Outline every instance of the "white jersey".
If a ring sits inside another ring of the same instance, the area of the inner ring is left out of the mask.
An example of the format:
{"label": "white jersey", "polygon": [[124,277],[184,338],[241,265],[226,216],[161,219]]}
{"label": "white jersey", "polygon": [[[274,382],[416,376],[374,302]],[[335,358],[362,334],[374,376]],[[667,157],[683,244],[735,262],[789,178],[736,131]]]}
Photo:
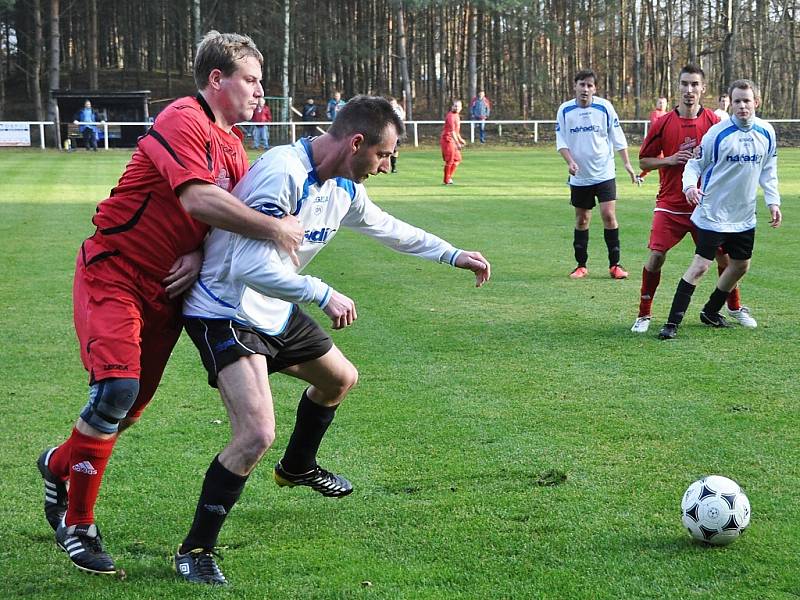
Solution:
{"label": "white jersey", "polygon": [[704,136],[697,156],[686,163],[683,175],[683,189],[694,186],[700,178],[700,188],[703,194],[690,219],[699,228],[719,232],[740,232],[756,227],[756,196],[758,184],[763,188],[766,205],[781,205],[778,190],[776,137],[773,127],[763,119],[755,118],[750,127],[744,128],[735,116],[711,127]]}
{"label": "white jersey", "polygon": [[584,108],[578,105],[577,100],[571,100],[563,103],[558,109],[556,128],[556,150],[568,148],[579,169],[577,174],[569,177],[569,184],[577,186],[589,186],[615,178],[615,165],[614,152],[627,148],[627,142],[612,104],[603,98],[593,97],[590,105]]}
{"label": "white jersey", "polygon": [[726,111],[720,108],[714,110],[714,114],[718,116],[721,120],[725,120],[730,118],[730,114]]}
{"label": "white jersey", "polygon": [[305,237],[297,254],[300,262],[298,267],[270,241],[255,240],[220,229],[212,229],[204,244],[205,259],[197,281],[185,297],[183,312],[186,317],[231,319],[271,335],[277,335],[283,331],[292,312],[293,304],[315,302],[324,308],[331,296],[332,288],[320,279],[299,273],[333,238],[341,226],[362,232],[397,251],[452,265],[461,251],[439,238],[399,220],[384,212],[369,199],[364,186],[343,178],[334,178],[320,183],[313,163],[309,139],[304,138],[292,145],[276,147],[262,155],[232,192],[253,209],[277,217],[295,215],[305,228]]}

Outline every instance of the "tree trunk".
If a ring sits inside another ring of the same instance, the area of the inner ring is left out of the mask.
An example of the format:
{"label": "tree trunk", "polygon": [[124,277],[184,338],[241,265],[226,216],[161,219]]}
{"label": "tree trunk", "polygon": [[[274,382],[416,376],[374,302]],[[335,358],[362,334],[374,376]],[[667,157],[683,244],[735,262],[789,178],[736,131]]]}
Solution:
{"label": "tree trunk", "polygon": [[42,49],[44,45],[43,25],[42,20],[41,0],[33,0],[32,5],[34,24],[34,41],[30,71],[32,95],[35,118],[37,120],[44,120],[44,110],[41,89],[42,55]]}
{"label": "tree trunk", "polygon": [[413,100],[409,76],[406,42],[405,22],[403,2],[401,0],[398,4],[397,15],[397,38],[399,61],[399,67],[403,90],[403,100],[405,104],[406,120],[413,120]]}
{"label": "tree trunk", "polygon": [[468,8],[469,12],[469,20],[468,59],[468,97],[472,98],[476,96],[478,91],[477,56],[477,7],[473,4]]}
{"label": "tree trunk", "polygon": [[60,126],[57,102],[51,93],[60,88],[60,46],[61,42],[60,37],[60,4],[59,0],[50,0],[51,11],[50,12],[50,42],[48,72],[48,89],[50,93],[48,101],[48,120],[56,122],[55,133],[55,138],[54,143],[59,148],[61,143],[60,134]]}
{"label": "tree trunk", "polygon": [[634,61],[633,66],[635,109],[635,119],[639,119],[641,114],[641,50],[639,34],[639,28],[637,15],[640,10],[640,0],[633,0],[632,5],[633,41],[633,57]]}
{"label": "tree trunk", "polygon": [[98,81],[98,65],[99,61],[98,54],[98,25],[97,0],[89,0],[88,5],[89,10],[88,37],[87,41],[88,47],[87,65],[89,89],[96,90],[99,88]]}
{"label": "tree trunk", "polygon": [[[283,6],[284,16],[283,14],[284,34],[282,73],[282,94],[285,98],[289,98],[289,55],[291,39],[290,23],[291,7],[291,0],[284,0]],[[289,120],[288,100],[284,105],[283,114],[281,118],[284,122]]]}

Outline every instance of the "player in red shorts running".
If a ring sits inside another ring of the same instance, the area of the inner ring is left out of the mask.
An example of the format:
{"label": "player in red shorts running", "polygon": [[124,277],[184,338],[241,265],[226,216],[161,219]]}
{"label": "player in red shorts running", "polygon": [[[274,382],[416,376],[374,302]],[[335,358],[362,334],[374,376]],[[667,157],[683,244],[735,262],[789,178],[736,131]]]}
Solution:
{"label": "player in red shorts running", "polygon": [[[643,268],[640,302],[638,316],[631,329],[634,333],[645,333],[649,329],[653,299],[660,281],[661,270],[668,251],[675,246],[689,233],[695,239],[695,228],[690,219],[693,208],[686,200],[682,190],[682,179],[684,167],[710,127],[720,121],[714,112],[702,106],[700,102],[705,91],[704,72],[694,65],[686,65],[679,74],[679,104],[674,110],[661,118],[650,128],[639,152],[640,166],[643,170],[659,170],[659,187],[649,243],[650,254]],[[745,327],[756,327],[756,322],[750,314],[748,308],[740,305],[739,288],[734,288],[728,299],[729,314]],[[716,258],[720,274],[728,264],[728,256],[718,251]]]}
{"label": "player in red shorts running", "polygon": [[137,420],[155,392],[166,364],[181,331],[181,294],[195,281],[202,258],[200,248],[210,225],[259,239],[272,239],[292,256],[304,233],[295,218],[278,220],[248,208],[230,193],[249,167],[236,122],[249,120],[263,91],[261,83],[263,58],[249,37],[210,31],[198,46],[194,70],[198,95],[179,99],[164,110],[138,145],[120,180],[107,199],[100,203],[93,220],[98,230],[82,244],[77,259],[73,291],[75,324],[83,362],[90,375],[89,398],[70,436],[63,444],[42,454],[37,463],[45,482],[45,513],[60,546],[79,569],[92,573],[115,574],[116,565],[104,548],[94,517],[94,510],[103,475],[119,432]]}

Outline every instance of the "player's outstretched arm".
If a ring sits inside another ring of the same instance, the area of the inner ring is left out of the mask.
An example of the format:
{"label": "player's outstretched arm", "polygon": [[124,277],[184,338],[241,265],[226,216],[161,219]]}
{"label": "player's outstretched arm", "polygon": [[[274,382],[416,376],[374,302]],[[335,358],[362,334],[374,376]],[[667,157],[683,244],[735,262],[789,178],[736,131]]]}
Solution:
{"label": "player's outstretched arm", "polygon": [[470,270],[475,273],[476,279],[476,287],[480,287],[490,279],[491,271],[491,267],[489,261],[484,258],[480,252],[474,251],[462,251],[456,258],[454,265],[459,268]]}
{"label": "player's outstretched arm", "polygon": [[322,309],[332,320],[332,325],[334,329],[342,329],[352,324],[357,317],[356,308],[354,302],[348,297],[332,289],[331,294],[329,299]]}

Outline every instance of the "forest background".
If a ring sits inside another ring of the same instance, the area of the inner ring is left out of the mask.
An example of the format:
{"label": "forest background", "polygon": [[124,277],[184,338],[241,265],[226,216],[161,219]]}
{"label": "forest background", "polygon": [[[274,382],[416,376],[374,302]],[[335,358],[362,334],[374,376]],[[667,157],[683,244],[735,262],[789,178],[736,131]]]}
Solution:
{"label": "forest background", "polygon": [[699,64],[706,71],[709,101],[737,77],[750,77],[762,87],[764,115],[773,118],[797,117],[800,98],[800,63],[797,0],[564,0],[447,2],[424,0],[148,0],[0,0],[0,119],[52,119],[55,108],[48,95],[52,89],[153,90],[156,114],[170,98],[192,92],[191,67],[196,41],[209,29],[247,33],[265,54],[264,83],[268,95],[292,96],[297,106],[309,95],[323,102],[339,89],[346,99],[357,93],[393,95],[405,100],[408,119],[441,119],[452,97],[468,100],[483,88],[494,103],[494,119],[551,119],[558,104],[572,95],[572,77],[579,68],[592,67],[599,73],[598,92],[614,102],[622,118],[644,118],[659,95],[673,96],[678,70],[687,62]]}

